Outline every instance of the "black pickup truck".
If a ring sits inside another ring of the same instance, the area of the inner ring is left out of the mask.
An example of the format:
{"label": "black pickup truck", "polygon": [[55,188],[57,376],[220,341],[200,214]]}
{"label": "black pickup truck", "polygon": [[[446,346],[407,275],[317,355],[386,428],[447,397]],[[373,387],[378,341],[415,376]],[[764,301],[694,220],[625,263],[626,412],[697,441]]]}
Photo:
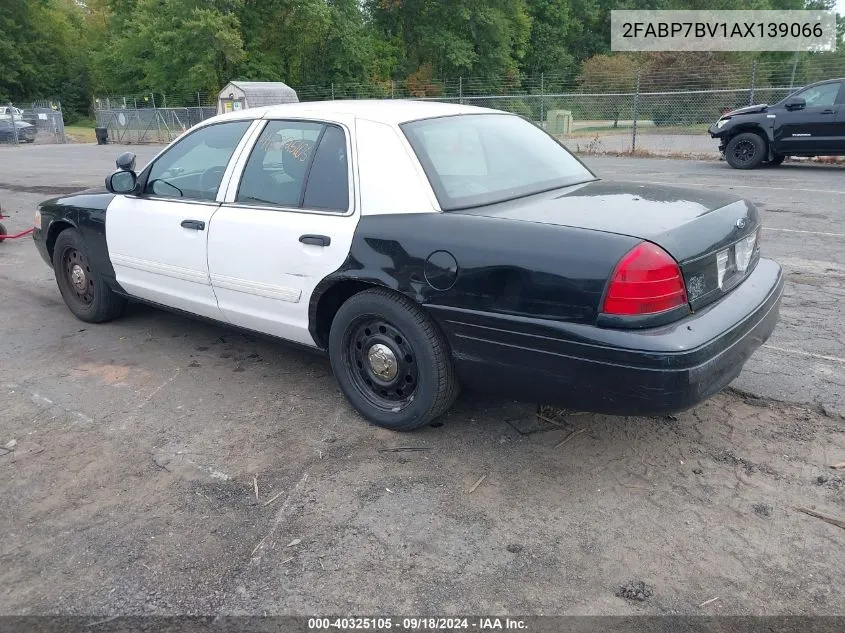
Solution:
{"label": "black pickup truck", "polygon": [[782,163],[786,156],[845,156],[845,78],[823,81],[809,85],[773,105],[761,104],[738,109],[725,114],[709,128],[710,136],[720,140],[719,148],[728,164],[735,169],[752,169],[764,164],[777,165]]}

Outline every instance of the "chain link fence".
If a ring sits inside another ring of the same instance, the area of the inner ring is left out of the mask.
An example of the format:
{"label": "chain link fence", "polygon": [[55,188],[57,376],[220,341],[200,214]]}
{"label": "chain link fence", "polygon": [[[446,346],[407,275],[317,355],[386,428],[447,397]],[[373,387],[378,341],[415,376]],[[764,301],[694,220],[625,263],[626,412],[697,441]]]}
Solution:
{"label": "chain link fence", "polygon": [[[807,84],[824,79],[845,77],[845,59],[820,56],[807,60],[796,57],[790,62],[734,64],[691,58],[673,66],[633,70],[626,72],[583,73],[576,77],[545,75],[537,77],[503,77],[498,79],[416,80],[301,86],[296,89],[300,101],[355,99],[409,99],[432,100],[486,107],[520,114],[536,122],[576,152],[676,156],[718,156],[717,142],[710,138],[707,128],[727,111],[754,104],[776,103]],[[111,143],[167,143],[199,121],[216,114],[216,95],[201,93],[170,95],[152,94],[106,97],[95,101],[98,125],[108,128]]]}
{"label": "chain link fence", "polygon": [[110,96],[95,99],[94,106],[97,127],[106,128],[109,142],[118,144],[169,143],[191,127],[217,113],[215,96],[199,92],[180,95],[170,95],[151,93],[118,97]]}
{"label": "chain link fence", "polygon": [[17,104],[10,103],[0,104],[0,144],[55,143],[67,143],[61,106],[60,102],[40,101],[24,104]]}

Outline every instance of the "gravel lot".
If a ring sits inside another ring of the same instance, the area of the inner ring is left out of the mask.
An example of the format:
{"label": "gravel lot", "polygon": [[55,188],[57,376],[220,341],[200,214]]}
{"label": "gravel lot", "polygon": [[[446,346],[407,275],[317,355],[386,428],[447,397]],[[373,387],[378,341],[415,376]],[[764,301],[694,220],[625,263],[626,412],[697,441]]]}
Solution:
{"label": "gravel lot", "polygon": [[[325,360],[275,343],[138,305],[123,320],[94,327],[76,320],[65,307],[49,271],[28,239],[0,243],[1,342],[0,349],[0,447],[15,439],[14,451],[0,450],[0,614],[158,614],[458,614],[845,614],[845,530],[795,509],[800,507],[845,520],[845,471],[828,467],[845,459],[845,316],[845,168],[796,164],[746,173],[712,162],[587,157],[585,161],[603,178],[733,189],[762,208],[765,253],[781,262],[789,276],[780,326],[729,390],[677,418],[620,418],[571,413],[540,421],[534,405],[464,396],[442,425],[402,436],[367,425],[344,403]],[[85,145],[0,147],[0,200],[12,232],[29,227],[36,202],[53,195],[100,184],[122,147]],[[141,164],[160,148],[136,147]]]}

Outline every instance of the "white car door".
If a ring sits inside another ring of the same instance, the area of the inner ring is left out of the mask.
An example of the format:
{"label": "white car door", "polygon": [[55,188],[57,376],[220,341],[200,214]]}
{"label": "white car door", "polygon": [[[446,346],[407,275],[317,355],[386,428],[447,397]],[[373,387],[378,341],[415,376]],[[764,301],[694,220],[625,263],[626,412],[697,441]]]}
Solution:
{"label": "white car door", "polygon": [[248,143],[250,125],[260,125],[252,120],[239,120],[208,125],[189,133],[154,159],[139,195],[117,195],[109,206],[106,215],[106,235],[109,254],[119,284],[133,296],[206,317],[225,320],[219,309],[209,278],[207,258],[208,229],[212,216],[219,207],[225,184],[239,151]]}
{"label": "white car door", "polygon": [[208,261],[211,280],[221,311],[233,324],[307,345],[315,345],[309,331],[308,307],[312,292],[320,280],[340,267],[348,256],[359,216],[354,197],[351,125],[300,120],[269,120],[250,152],[244,151],[238,161],[223,204],[211,220],[208,242]]}

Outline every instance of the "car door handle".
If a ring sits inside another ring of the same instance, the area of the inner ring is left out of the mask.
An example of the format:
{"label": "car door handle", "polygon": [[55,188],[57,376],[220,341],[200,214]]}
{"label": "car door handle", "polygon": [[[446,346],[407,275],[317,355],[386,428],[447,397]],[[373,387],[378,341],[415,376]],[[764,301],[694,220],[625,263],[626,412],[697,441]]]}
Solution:
{"label": "car door handle", "polygon": [[196,230],[200,231],[204,230],[205,226],[205,222],[196,220],[184,220],[180,223],[183,228]]}
{"label": "car door handle", "polygon": [[302,235],[299,239],[300,243],[319,246],[325,247],[330,245],[331,241],[330,237],[322,235]]}
{"label": "car door handle", "polygon": [[828,109],[821,111],[820,114],[835,114],[836,111],[833,109]]}

